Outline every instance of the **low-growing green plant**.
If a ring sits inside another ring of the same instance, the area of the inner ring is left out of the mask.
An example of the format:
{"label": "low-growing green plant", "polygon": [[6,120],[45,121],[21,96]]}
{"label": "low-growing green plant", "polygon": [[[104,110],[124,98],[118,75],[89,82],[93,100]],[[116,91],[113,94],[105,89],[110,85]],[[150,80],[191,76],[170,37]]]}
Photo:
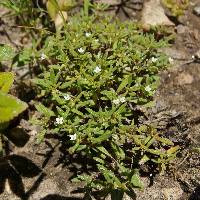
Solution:
{"label": "low-growing green plant", "polygon": [[184,14],[184,12],[187,8],[189,3],[189,0],[162,0],[162,2],[164,5],[165,6],[170,10],[172,15],[176,17],[180,17],[179,16]]}
{"label": "low-growing green plant", "polygon": [[21,28],[28,33],[31,37],[31,39],[35,39],[36,41],[39,37],[38,34],[46,30],[43,28],[48,28],[52,29],[52,24],[48,14],[46,10],[45,4],[41,1],[27,0],[2,0],[4,1],[0,1],[0,7],[4,7],[8,9],[8,12],[3,16],[6,17],[13,17],[16,21],[16,26],[20,27]]}
{"label": "low-growing green plant", "polygon": [[43,47],[38,53],[37,57],[41,67],[42,73],[34,81],[36,88],[39,93],[38,97],[42,102],[36,104],[36,108],[42,115],[34,119],[35,123],[39,124],[42,129],[38,136],[38,142],[42,141],[46,134],[50,133],[62,135],[69,147],[68,152],[71,154],[83,154],[96,166],[86,172],[87,173],[79,174],[75,180],[86,181],[86,189],[103,190],[105,195],[111,192],[113,200],[118,198],[126,192],[130,195],[133,188],[142,188],[143,186],[139,173],[141,166],[153,162],[160,172],[164,171],[168,163],[174,158],[179,147],[174,145],[169,139],[165,138],[159,133],[149,124],[140,124],[139,119],[142,113],[139,108],[144,107],[148,107],[152,105],[153,96],[159,84],[159,71],[165,69],[169,64],[168,57],[157,50],[167,45],[167,42],[163,39],[156,41],[153,34],[143,33],[142,29],[136,24],[132,22],[122,22],[106,17],[100,16],[96,13],[90,16],[82,13],[73,17],[66,25],[63,30],[47,38]]}

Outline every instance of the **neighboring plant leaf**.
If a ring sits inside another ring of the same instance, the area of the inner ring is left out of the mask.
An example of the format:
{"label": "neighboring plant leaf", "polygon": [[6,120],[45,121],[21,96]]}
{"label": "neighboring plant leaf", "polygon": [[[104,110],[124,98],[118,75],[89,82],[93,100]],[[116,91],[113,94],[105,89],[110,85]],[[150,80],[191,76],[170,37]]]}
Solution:
{"label": "neighboring plant leaf", "polygon": [[28,107],[26,103],[22,101],[11,95],[4,93],[0,91],[0,123],[8,122],[9,121],[13,119],[26,109]]}
{"label": "neighboring plant leaf", "polygon": [[54,20],[58,12],[59,12],[58,7],[58,6],[55,0],[48,0],[46,4],[47,9],[48,13],[52,19],[53,20]]}
{"label": "neighboring plant leaf", "polygon": [[58,15],[57,13],[55,18],[54,21],[56,29],[58,29],[62,28],[63,25],[66,20],[67,20],[68,16],[66,11],[62,11],[58,13]]}
{"label": "neighboring plant leaf", "polygon": [[55,24],[56,29],[60,29],[68,18],[68,16],[67,11],[75,6],[76,4],[74,0],[48,0],[46,5],[48,13],[54,22]]}
{"label": "neighboring plant leaf", "polygon": [[131,183],[132,183],[134,187],[143,188],[143,183],[142,183],[138,174],[134,174],[131,179]]}
{"label": "neighboring plant leaf", "polygon": [[5,44],[0,44],[0,62],[4,61],[8,61],[12,60],[12,59],[14,56],[14,49],[11,47]]}
{"label": "neighboring plant leaf", "polygon": [[11,72],[0,72],[0,91],[5,92],[3,93],[8,93],[13,83],[14,79],[14,74]]}

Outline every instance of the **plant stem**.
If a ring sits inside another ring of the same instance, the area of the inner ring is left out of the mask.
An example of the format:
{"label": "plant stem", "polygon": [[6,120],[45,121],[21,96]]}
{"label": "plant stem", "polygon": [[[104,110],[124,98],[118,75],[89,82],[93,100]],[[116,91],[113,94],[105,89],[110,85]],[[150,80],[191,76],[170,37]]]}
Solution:
{"label": "plant stem", "polygon": [[0,132],[0,158],[3,157],[3,143],[2,134]]}

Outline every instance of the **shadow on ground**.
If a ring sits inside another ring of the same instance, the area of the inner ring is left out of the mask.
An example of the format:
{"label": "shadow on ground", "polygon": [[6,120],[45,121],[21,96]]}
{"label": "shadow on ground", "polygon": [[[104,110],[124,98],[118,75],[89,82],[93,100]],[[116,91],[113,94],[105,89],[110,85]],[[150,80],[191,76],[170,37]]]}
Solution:
{"label": "shadow on ground", "polygon": [[55,194],[51,194],[46,196],[45,197],[40,199],[41,200],[83,200],[83,198],[73,197],[66,197],[59,195]]}
{"label": "shadow on ground", "polygon": [[[4,192],[6,180],[8,180],[8,183],[11,190],[15,195],[19,197],[23,200],[27,200],[32,193],[37,190],[45,175],[39,167],[37,166],[30,160],[25,157],[17,155],[11,155],[0,159],[0,172],[1,170],[0,177],[0,194]],[[28,178],[32,178],[39,175],[39,176],[29,190],[25,192],[25,188],[23,182],[23,178],[27,177]]]}
{"label": "shadow on ground", "polygon": [[196,188],[192,193],[189,199],[190,200],[200,200],[200,185],[197,187]]}

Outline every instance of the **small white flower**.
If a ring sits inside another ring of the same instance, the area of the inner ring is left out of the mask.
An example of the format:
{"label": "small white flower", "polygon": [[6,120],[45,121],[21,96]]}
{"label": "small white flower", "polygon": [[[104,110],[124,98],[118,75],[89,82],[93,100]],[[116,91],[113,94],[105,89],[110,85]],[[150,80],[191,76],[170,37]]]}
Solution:
{"label": "small white flower", "polygon": [[113,100],[113,103],[117,105],[121,103],[122,103],[126,102],[126,98],[124,97],[120,97],[120,98]]}
{"label": "small white flower", "polygon": [[97,73],[101,72],[101,67],[97,66],[96,67],[94,70],[95,73]]}
{"label": "small white flower", "polygon": [[70,101],[71,97],[68,93],[67,95],[64,95],[64,99],[68,101],[69,99]]}
{"label": "small white flower", "polygon": [[115,99],[114,101],[113,99],[113,103],[117,105],[121,102],[120,101],[119,99]]}
{"label": "small white flower", "polygon": [[78,51],[80,53],[84,53],[86,51],[82,48],[79,48]]}
{"label": "small white flower", "polygon": [[158,59],[159,58],[152,57],[151,60],[153,63],[157,61]]}
{"label": "small white flower", "polygon": [[76,140],[77,136],[76,134],[72,134],[74,135],[69,135],[71,141],[72,140]]}
{"label": "small white flower", "polygon": [[90,37],[91,35],[91,33],[87,32],[85,34],[86,37]]}
{"label": "small white flower", "polygon": [[126,98],[125,97],[121,97],[120,100],[121,104],[122,103],[126,102]]}
{"label": "small white flower", "polygon": [[126,121],[129,125],[130,123],[132,121],[126,118]]}
{"label": "small white flower", "polygon": [[97,39],[93,40],[97,43],[99,42],[99,39]]}
{"label": "small white flower", "polygon": [[145,91],[150,92],[151,91],[151,87],[149,85],[145,87]]}
{"label": "small white flower", "polygon": [[138,87],[140,85],[137,83],[133,86]]}
{"label": "small white flower", "polygon": [[168,59],[170,64],[172,64],[174,60],[173,58],[169,57],[169,59]]}
{"label": "small white flower", "polygon": [[63,117],[58,118],[60,117],[56,118],[55,124],[63,124],[64,119],[63,118]]}
{"label": "small white flower", "polygon": [[127,71],[131,71],[131,68],[129,67],[125,67],[126,72]]}
{"label": "small white flower", "polygon": [[40,57],[41,60],[45,60],[47,57],[43,52]]}

